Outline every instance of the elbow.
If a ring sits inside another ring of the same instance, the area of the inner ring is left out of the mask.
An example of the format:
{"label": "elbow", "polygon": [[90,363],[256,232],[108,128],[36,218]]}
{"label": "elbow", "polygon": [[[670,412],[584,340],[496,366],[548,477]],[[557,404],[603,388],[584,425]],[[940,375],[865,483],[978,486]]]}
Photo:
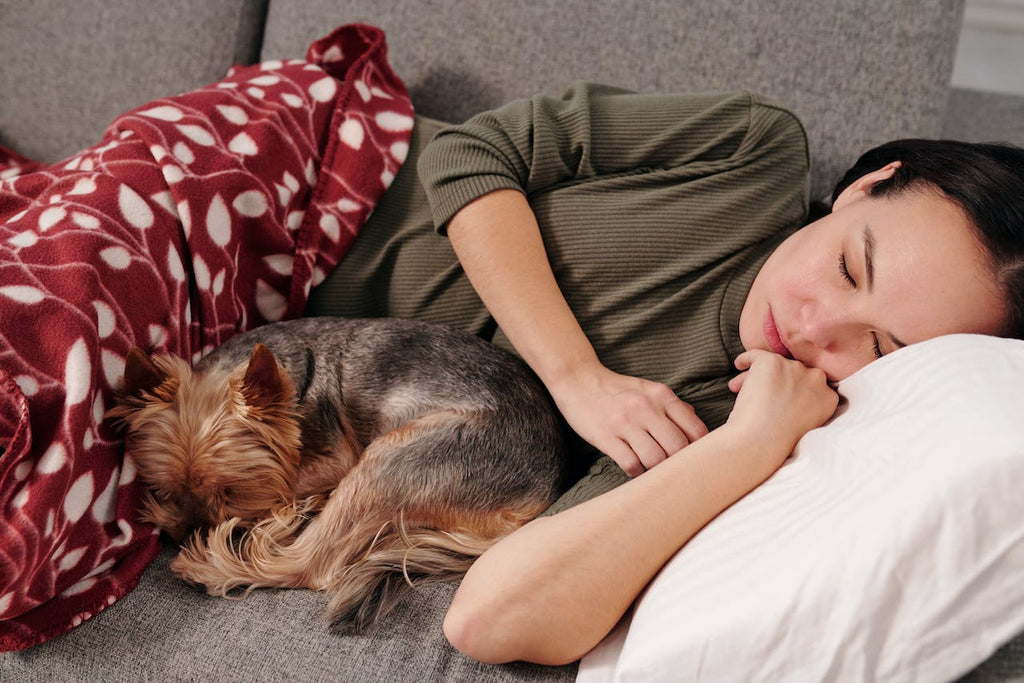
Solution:
{"label": "elbow", "polygon": [[453,647],[468,657],[487,664],[500,664],[518,660],[518,654],[506,633],[480,610],[468,609],[456,603],[449,610],[443,623],[443,631],[446,638]]}
{"label": "elbow", "polygon": [[443,624],[443,630],[446,638],[453,647],[468,657],[486,664],[502,664],[517,661],[523,661],[547,665],[563,665],[576,661],[581,655],[568,651],[561,639],[539,628],[504,617],[507,613],[460,604],[457,599],[448,612]]}

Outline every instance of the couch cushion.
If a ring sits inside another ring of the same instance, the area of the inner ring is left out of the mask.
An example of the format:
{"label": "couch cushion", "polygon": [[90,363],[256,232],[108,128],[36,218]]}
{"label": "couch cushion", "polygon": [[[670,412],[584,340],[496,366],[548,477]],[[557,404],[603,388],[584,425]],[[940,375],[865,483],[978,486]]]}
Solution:
{"label": "couch cushion", "polygon": [[574,680],[576,665],[555,668],[521,664],[489,667],[462,656],[447,643],[441,630],[441,620],[454,592],[454,585],[438,584],[412,592],[374,631],[360,635],[339,635],[328,628],[323,617],[327,597],[307,590],[257,591],[242,601],[210,597],[174,578],[167,566],[174,553],[168,549],[149,567],[135,591],[91,621],[56,640],[20,652],[0,655],[0,672],[4,680],[98,680],[109,681],[172,680],[220,681],[341,680],[351,683],[385,681],[471,681],[475,682],[538,681],[568,683]]}
{"label": "couch cushion", "polygon": [[[91,144],[102,136],[105,126],[119,114],[155,98],[184,91],[222,78],[233,63],[251,63],[257,59],[266,0],[183,0],[172,3],[141,3],[134,0],[83,0],[77,3],[48,0],[36,2],[3,2],[0,11],[0,42],[3,66],[0,75],[0,143],[41,161],[56,161]],[[307,44],[324,32],[324,28],[341,22],[324,23]],[[304,55],[304,44],[287,56]]]}
{"label": "couch cushion", "polygon": [[750,89],[787,103],[807,126],[812,154],[812,198],[825,195],[839,174],[869,147],[897,137],[939,135],[962,11],[962,0],[899,3],[888,0],[840,0],[813,4],[800,0],[722,0],[694,3],[658,0],[630,4],[627,12],[617,0],[541,0],[530,2],[438,0],[426,12],[422,3],[409,1],[383,3],[378,0],[276,0],[270,4],[262,56],[266,59],[290,55],[338,18],[377,24],[387,32],[393,66],[409,87],[419,114],[459,122],[469,115],[536,92],[559,93],[574,79],[597,81],[642,91],[677,91]]}

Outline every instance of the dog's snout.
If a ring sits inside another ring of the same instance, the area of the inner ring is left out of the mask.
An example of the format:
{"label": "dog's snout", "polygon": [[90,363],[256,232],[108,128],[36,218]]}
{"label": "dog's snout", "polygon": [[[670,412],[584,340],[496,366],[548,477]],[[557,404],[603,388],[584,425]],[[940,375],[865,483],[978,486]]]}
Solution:
{"label": "dog's snout", "polygon": [[215,519],[216,516],[211,512],[210,506],[205,498],[196,494],[193,490],[187,489],[183,492],[181,506],[183,523],[188,531],[203,526],[210,526],[224,520]]}

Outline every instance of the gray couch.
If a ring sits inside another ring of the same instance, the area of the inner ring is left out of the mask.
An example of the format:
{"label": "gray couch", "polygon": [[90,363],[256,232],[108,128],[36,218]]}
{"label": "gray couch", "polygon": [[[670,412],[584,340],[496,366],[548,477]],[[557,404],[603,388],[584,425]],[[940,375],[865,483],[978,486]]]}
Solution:
{"label": "gray couch", "polygon": [[[221,78],[232,63],[304,55],[307,44],[340,23],[361,21],[381,26],[388,34],[392,64],[409,86],[419,113],[453,122],[514,97],[541,91],[556,93],[574,79],[598,80],[640,90],[754,89],[788,103],[803,120],[809,133],[815,196],[824,196],[839,171],[867,147],[898,136],[945,136],[1024,143],[1024,99],[952,90],[948,86],[962,12],[962,0],[636,0],[534,0],[528,3],[485,0],[131,0],[0,1],[0,143],[39,160],[55,161],[97,140],[116,114],[162,95],[183,91]],[[209,598],[175,580],[167,570],[171,551],[165,550],[131,594],[65,636],[19,653],[0,655],[0,680],[346,680],[571,681],[576,667],[484,666],[463,657],[446,644],[439,626],[454,587],[436,586],[418,591],[371,634],[339,637],[320,620],[324,598],[308,591],[258,592],[241,602]],[[1024,637],[1016,638],[964,680],[999,681],[1024,676]]]}

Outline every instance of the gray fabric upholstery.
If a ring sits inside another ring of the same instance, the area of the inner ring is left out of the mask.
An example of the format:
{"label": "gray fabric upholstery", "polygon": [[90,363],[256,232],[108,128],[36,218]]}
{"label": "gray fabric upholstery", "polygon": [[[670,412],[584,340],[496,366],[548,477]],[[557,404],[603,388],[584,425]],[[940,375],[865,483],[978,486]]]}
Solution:
{"label": "gray fabric upholstery", "polygon": [[[573,79],[597,80],[645,91],[751,88],[789,103],[807,124],[813,156],[815,194],[819,196],[858,152],[887,139],[908,135],[1024,140],[1021,99],[960,91],[952,93],[950,119],[942,123],[963,0],[711,0],[697,1],[543,0],[517,4],[502,0],[173,0],[156,4],[146,0],[0,1],[0,142],[36,159],[56,160],[96,141],[116,114],[159,96],[187,90],[218,79],[232,63],[303,55],[308,43],[336,25],[354,21],[372,22],[387,30],[394,68],[409,84],[420,113],[453,121],[510,99],[540,91],[558,93]],[[323,597],[307,591],[257,592],[242,602],[209,598],[172,578],[167,565],[172,553],[166,552],[147,570],[137,590],[67,635],[24,652],[0,655],[0,681],[156,680],[571,681],[576,667],[482,666],[461,656],[444,641],[439,627],[454,586],[427,587],[402,604],[376,632],[358,637],[331,633],[322,622]],[[972,683],[1024,680],[1024,639],[1021,635],[966,679]]]}
{"label": "gray fabric upholstery", "polygon": [[955,88],[950,91],[949,106],[943,129],[943,137],[979,142],[1007,142],[1024,146],[1024,96]]}
{"label": "gray fabric upholstery", "polygon": [[936,136],[940,133],[963,1],[935,0],[925,3],[890,0],[832,0],[823,4],[800,0],[720,0],[701,2],[654,0],[624,4],[618,0],[503,2],[464,2],[460,0],[275,0],[270,7],[262,57],[279,58],[291,55],[333,23],[363,20],[386,29],[393,65],[407,82],[420,113],[451,122],[514,98],[541,92],[558,95],[571,80],[595,80],[643,91],[688,91],[748,88],[784,101],[801,117],[808,130],[812,160],[812,197],[822,197],[856,156],[873,145],[901,136]]}
{"label": "gray fabric upholstery", "polygon": [[1024,633],[1003,647],[976,669],[960,679],[958,683],[1003,683],[1024,681]]}
{"label": "gray fabric upholstery", "polygon": [[180,582],[170,572],[168,564],[174,553],[165,550],[144,575],[137,589],[86,624],[55,640],[18,653],[0,655],[0,681],[102,681],[171,680],[222,681],[341,680],[352,683],[384,681],[445,681],[488,682],[535,681],[566,683],[575,679],[575,666],[555,668],[530,665],[485,666],[468,659],[449,646],[441,631],[441,621],[454,589],[452,585],[428,586],[403,602],[374,633],[345,637],[331,632],[323,619],[324,596],[310,591],[256,591],[243,601],[213,598]]}
{"label": "gray fabric upholstery", "polygon": [[267,0],[178,0],[156,3],[145,0],[100,0],[79,2],[0,0],[0,143],[36,160],[57,161],[99,140],[106,127],[118,114],[161,96],[185,91],[222,78],[231,64],[256,60]]}

